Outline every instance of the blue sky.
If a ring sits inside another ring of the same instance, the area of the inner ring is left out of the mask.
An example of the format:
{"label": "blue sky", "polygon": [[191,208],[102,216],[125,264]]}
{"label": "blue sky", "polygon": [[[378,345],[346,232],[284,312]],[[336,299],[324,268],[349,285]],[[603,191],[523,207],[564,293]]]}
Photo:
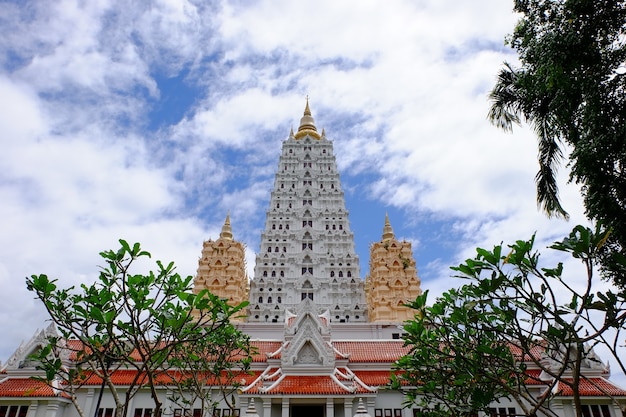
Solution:
{"label": "blue sky", "polygon": [[503,61],[516,62],[504,39],[516,22],[511,2],[499,0],[399,0],[391,2],[322,0],[310,3],[281,0],[251,2],[162,0],[142,2],[58,0],[60,1],[0,1],[0,137],[3,150],[0,154],[0,289],[0,360],[5,361],[20,343],[46,324],[44,310],[25,289],[24,276],[45,272],[67,286],[95,279],[100,250],[116,247],[118,238],[139,242],[158,259],[175,261],[181,274],[194,275],[203,240],[216,237],[229,211],[235,237],[247,244],[248,269],[252,271],[282,141],[298,123],[308,94],[318,129],[324,128],[334,147],[364,277],[368,270],[368,246],[381,237],[386,212],[399,239],[411,240],[423,288],[437,294],[457,284],[448,268],[473,254],[475,248],[529,237],[536,230],[540,248],[564,235],[576,224],[584,221],[578,190],[561,174],[562,198],[573,219],[569,222],[547,218],[537,211],[533,179],[537,168],[535,139],[527,129],[516,129],[513,135],[499,131],[487,122],[487,94]]}

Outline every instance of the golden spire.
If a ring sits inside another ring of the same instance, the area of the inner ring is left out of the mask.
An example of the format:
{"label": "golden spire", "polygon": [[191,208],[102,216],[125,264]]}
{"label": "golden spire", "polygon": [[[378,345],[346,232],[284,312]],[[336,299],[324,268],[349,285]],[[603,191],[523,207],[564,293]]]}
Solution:
{"label": "golden spire", "polygon": [[320,135],[317,131],[315,124],[314,118],[312,116],[309,105],[309,100],[307,95],[306,100],[306,104],[303,116],[300,121],[300,125],[296,134],[295,133],[295,138],[298,139],[302,138],[307,135],[320,140]]}
{"label": "golden spire", "polygon": [[230,216],[231,215],[227,214],[225,222],[222,228],[222,230],[220,234],[220,238],[227,240],[233,240],[232,228],[231,227],[230,220]]}
{"label": "golden spire", "polygon": [[387,212],[385,218],[385,223],[383,232],[383,236],[382,238],[383,242],[395,239],[395,236],[392,228],[389,221],[389,220]]}

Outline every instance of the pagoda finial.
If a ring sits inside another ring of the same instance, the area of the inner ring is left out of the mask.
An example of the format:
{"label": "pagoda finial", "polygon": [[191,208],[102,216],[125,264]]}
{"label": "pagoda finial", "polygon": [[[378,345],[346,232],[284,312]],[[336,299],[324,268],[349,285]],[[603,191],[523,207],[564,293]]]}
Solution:
{"label": "pagoda finial", "polygon": [[254,400],[253,398],[249,398],[248,401],[248,406],[244,414],[244,417],[259,417],[259,415],[255,407]]}
{"label": "pagoda finial", "polygon": [[229,213],[228,213],[220,234],[220,238],[227,240],[233,240],[232,228],[231,227],[230,221],[230,217]]}
{"label": "pagoda finial", "polygon": [[391,225],[389,219],[388,215],[386,212],[385,219],[385,223],[384,227],[382,241],[387,241],[395,239],[395,236]]}
{"label": "pagoda finial", "polygon": [[293,138],[294,136],[293,125],[290,130],[289,138]]}
{"label": "pagoda finial", "polygon": [[362,398],[359,398],[359,400],[356,412],[353,417],[370,417],[370,415],[367,410],[367,409],[363,403],[363,402]]}
{"label": "pagoda finial", "polygon": [[311,112],[309,104],[309,99],[308,94],[306,98],[306,103],[305,107],[304,114],[300,121],[300,125],[296,134],[295,133],[295,138],[298,139],[302,138],[307,135],[308,135],[316,139],[321,139],[320,135],[317,131],[314,119]]}

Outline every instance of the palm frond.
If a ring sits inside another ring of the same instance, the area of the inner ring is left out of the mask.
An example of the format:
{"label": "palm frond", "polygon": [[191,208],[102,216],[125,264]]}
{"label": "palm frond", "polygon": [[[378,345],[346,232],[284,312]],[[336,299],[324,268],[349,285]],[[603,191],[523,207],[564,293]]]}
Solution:
{"label": "palm frond", "polygon": [[492,103],[487,116],[491,123],[497,127],[505,131],[512,131],[512,127],[513,123],[520,125],[520,116],[522,115],[523,103],[522,98],[516,84],[517,80],[517,75],[515,70],[506,62],[498,75],[496,84],[493,89],[489,94],[489,99]]}
{"label": "palm frond", "polygon": [[532,120],[532,124],[538,138],[538,154],[539,170],[535,178],[537,189],[537,204],[550,216],[562,217],[568,219],[569,215],[562,206],[559,198],[556,177],[557,172],[562,160],[563,154],[561,147],[561,142],[559,134],[549,116],[545,115],[536,115]]}

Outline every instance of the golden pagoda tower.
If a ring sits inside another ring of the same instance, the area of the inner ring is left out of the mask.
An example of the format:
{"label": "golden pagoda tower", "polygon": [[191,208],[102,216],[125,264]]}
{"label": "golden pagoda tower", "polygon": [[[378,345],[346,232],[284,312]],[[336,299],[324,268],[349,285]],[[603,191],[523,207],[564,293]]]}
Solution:
{"label": "golden pagoda tower", "polygon": [[[229,305],[237,305],[248,300],[249,285],[245,261],[245,245],[233,239],[233,234],[228,214],[218,239],[214,241],[210,239],[203,242],[203,247],[196,276],[194,280],[194,293],[199,293],[202,289],[207,289],[213,294],[227,301]],[[244,317],[239,317],[234,320],[243,321]]]}
{"label": "golden pagoda tower", "polygon": [[398,241],[395,236],[387,214],[381,241],[373,243],[370,248],[370,269],[369,274],[366,278],[366,294],[369,322],[385,321],[394,322],[402,322],[413,318],[413,311],[403,304],[413,301],[421,293],[420,282],[417,274],[416,263],[413,257],[411,243],[406,241]]}

